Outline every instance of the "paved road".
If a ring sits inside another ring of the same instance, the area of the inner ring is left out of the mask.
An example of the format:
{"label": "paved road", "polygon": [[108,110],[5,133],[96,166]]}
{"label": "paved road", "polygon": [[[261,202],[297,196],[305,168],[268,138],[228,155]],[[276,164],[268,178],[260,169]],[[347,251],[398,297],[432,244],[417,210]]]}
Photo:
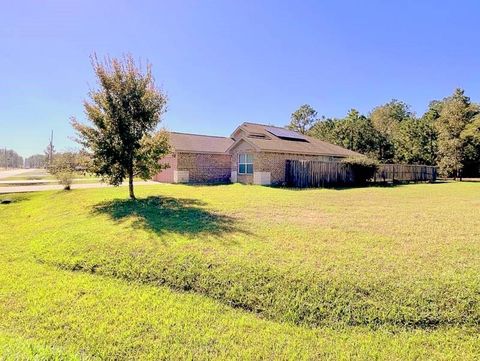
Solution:
{"label": "paved road", "polygon": [[[39,185],[47,183],[57,183],[58,185],[58,180],[54,179],[42,179],[40,180],[0,180],[0,184],[9,184],[30,185],[35,185],[35,184]],[[80,181],[85,182],[86,178],[77,178],[73,179],[74,183],[78,181]],[[89,180],[92,184],[95,181]]]}
{"label": "paved road", "polygon": [[[15,193],[34,192],[50,190],[60,190],[64,187],[60,185],[31,185],[29,186],[20,186],[4,187],[0,187],[0,194]],[[111,186],[104,183],[89,183],[85,184],[74,184],[70,187],[73,189],[100,188],[106,188]],[[150,181],[140,181],[138,182],[134,182],[134,186],[141,185],[157,185],[161,183]],[[129,185],[125,183],[120,186],[126,186]]]}
{"label": "paved road", "polygon": [[5,178],[16,176],[26,172],[30,170],[24,169],[10,169],[8,170],[0,170],[0,179]]}

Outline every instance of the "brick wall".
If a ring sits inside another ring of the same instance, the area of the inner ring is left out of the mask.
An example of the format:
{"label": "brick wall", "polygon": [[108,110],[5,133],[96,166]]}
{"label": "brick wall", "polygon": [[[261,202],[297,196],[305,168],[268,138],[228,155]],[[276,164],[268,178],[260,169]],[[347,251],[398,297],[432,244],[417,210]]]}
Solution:
{"label": "brick wall", "polygon": [[[271,182],[272,185],[279,185],[285,182],[285,176],[286,160],[319,160],[328,161],[333,159],[328,156],[317,156],[285,153],[259,152],[255,151],[251,146],[246,143],[243,143],[234,148],[232,152],[231,164],[232,170],[238,170],[238,154],[245,153],[253,154],[254,163],[253,167],[255,172],[270,172]],[[253,184],[253,175],[246,175],[238,174],[237,177],[239,183]]]}
{"label": "brick wall", "polygon": [[230,181],[231,171],[231,155],[227,154],[188,153],[177,153],[177,165],[176,169],[180,171],[189,171],[189,183],[226,183]]}
{"label": "brick wall", "polygon": [[153,180],[160,182],[164,182],[169,183],[173,182],[173,178],[174,170],[175,172],[177,166],[176,157],[173,155],[167,155],[159,161],[159,163],[164,164],[169,164],[170,167],[161,171],[160,173],[156,174],[153,178]]}

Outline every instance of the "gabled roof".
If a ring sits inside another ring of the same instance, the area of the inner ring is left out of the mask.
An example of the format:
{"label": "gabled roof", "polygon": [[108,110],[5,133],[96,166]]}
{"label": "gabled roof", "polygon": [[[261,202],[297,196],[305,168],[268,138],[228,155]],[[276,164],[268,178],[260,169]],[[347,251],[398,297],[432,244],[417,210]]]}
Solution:
{"label": "gabled roof", "polygon": [[[236,139],[235,143],[230,146],[227,150],[228,151],[236,147],[236,145],[243,141],[247,142],[259,151],[283,153],[336,156],[344,157],[353,156],[360,156],[360,154],[336,145],[331,144],[309,136],[303,135],[304,140],[283,138],[277,136],[266,129],[272,128],[280,130],[284,130],[284,128],[254,123],[245,122],[241,125],[232,133],[232,137],[238,136],[243,130],[243,137]],[[249,137],[249,134],[255,134],[255,137]],[[261,134],[266,137],[262,139],[259,135]]]}
{"label": "gabled roof", "polygon": [[227,149],[234,143],[233,139],[226,137],[213,136],[193,134],[174,132],[170,132],[170,144],[176,152],[210,153],[226,153]]}

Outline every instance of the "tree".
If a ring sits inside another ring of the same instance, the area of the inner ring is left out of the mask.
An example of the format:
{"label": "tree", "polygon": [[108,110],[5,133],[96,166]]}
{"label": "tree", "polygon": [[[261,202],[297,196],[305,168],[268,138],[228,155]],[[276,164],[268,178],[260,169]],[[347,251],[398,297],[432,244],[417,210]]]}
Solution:
{"label": "tree", "polygon": [[0,149],[0,167],[11,168],[23,168],[24,162],[22,157],[15,151],[11,149],[3,148],[5,149]]}
{"label": "tree", "polygon": [[438,134],[438,154],[439,158],[438,165],[440,169],[440,173],[445,176],[462,177],[462,172],[466,158],[465,152],[467,144],[467,137],[462,137],[462,133],[466,130],[480,112],[478,105],[471,103],[470,98],[465,95],[463,89],[456,89],[453,95],[442,100],[441,110],[439,116],[436,122],[436,127]]}
{"label": "tree", "polygon": [[309,134],[313,136],[326,141],[369,156],[376,157],[377,153],[379,136],[377,131],[372,127],[371,120],[360,114],[356,109],[351,109],[345,118],[341,119],[329,119],[317,121],[310,129]]}
{"label": "tree", "polygon": [[295,112],[291,114],[291,118],[290,122],[286,127],[291,130],[296,131],[302,134],[306,134],[314,122],[316,121],[317,113],[310,105],[306,104],[300,106]]}
{"label": "tree", "polygon": [[423,118],[417,119],[412,117],[401,122],[398,127],[392,141],[395,150],[394,157],[394,161],[399,163],[418,164],[434,165],[436,158],[436,132],[433,123],[427,118]]}
{"label": "tree", "polygon": [[378,159],[385,162],[390,162],[394,159],[395,152],[393,139],[398,129],[400,123],[405,120],[413,117],[413,113],[410,111],[410,107],[404,102],[393,99],[393,100],[383,105],[374,108],[370,115],[373,127],[379,132],[380,137],[378,147],[379,154],[378,155]]}
{"label": "tree", "polygon": [[136,175],[145,180],[168,165],[158,163],[159,159],[170,152],[167,132],[156,130],[166,109],[167,96],[156,87],[149,63],[144,71],[136,65],[131,55],[126,56],[121,59],[109,58],[100,63],[95,54],[92,58],[92,65],[98,81],[99,88],[89,93],[90,100],[84,102],[85,113],[93,126],[84,125],[72,118],[72,124],[78,135],[77,141],[85,147],[91,154],[91,171],[100,176],[109,183],[116,186],[122,183],[124,179],[128,178],[130,198],[135,199],[133,180]]}
{"label": "tree", "polygon": [[337,134],[338,132],[337,125],[340,120],[338,119],[327,118],[323,118],[317,120],[308,131],[308,135],[331,143],[340,145],[339,140]]}
{"label": "tree", "polygon": [[342,140],[340,145],[348,149],[370,156],[375,154],[378,148],[379,136],[378,132],[373,126],[370,119],[360,114],[356,109],[351,109],[345,118],[339,122],[337,128],[338,128],[337,133],[340,139]]}
{"label": "tree", "polygon": [[467,176],[476,177],[480,177],[480,114],[475,116],[469,124],[467,124],[465,128],[460,135],[461,139],[463,140],[465,145],[464,156],[464,174]]}
{"label": "tree", "polygon": [[77,157],[75,153],[70,152],[66,152],[57,154],[51,163],[48,167],[48,171],[55,177],[64,188],[64,190],[70,190],[71,185],[75,176],[75,173],[77,165]]}
{"label": "tree", "polygon": [[438,134],[436,126],[436,123],[440,115],[442,104],[442,102],[437,101],[433,101],[429,103],[429,108],[426,113],[422,116],[421,121],[423,122],[426,129],[425,135],[427,144],[426,147],[426,154],[428,154],[425,159],[428,159],[426,164],[435,165],[437,164],[438,156]]}

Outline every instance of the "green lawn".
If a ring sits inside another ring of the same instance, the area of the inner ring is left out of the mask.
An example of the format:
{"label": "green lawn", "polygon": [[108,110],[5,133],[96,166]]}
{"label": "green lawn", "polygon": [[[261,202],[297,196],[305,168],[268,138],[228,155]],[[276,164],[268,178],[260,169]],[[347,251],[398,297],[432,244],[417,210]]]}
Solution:
{"label": "green lawn", "polygon": [[137,187],[138,202],[128,201],[126,188],[113,188],[33,193],[0,197],[14,199],[13,203],[0,206],[0,258],[0,358],[81,359],[111,358],[124,359],[365,359],[479,359],[480,352],[480,183],[466,182],[334,190],[298,190],[238,185],[197,187],[174,185]]}

